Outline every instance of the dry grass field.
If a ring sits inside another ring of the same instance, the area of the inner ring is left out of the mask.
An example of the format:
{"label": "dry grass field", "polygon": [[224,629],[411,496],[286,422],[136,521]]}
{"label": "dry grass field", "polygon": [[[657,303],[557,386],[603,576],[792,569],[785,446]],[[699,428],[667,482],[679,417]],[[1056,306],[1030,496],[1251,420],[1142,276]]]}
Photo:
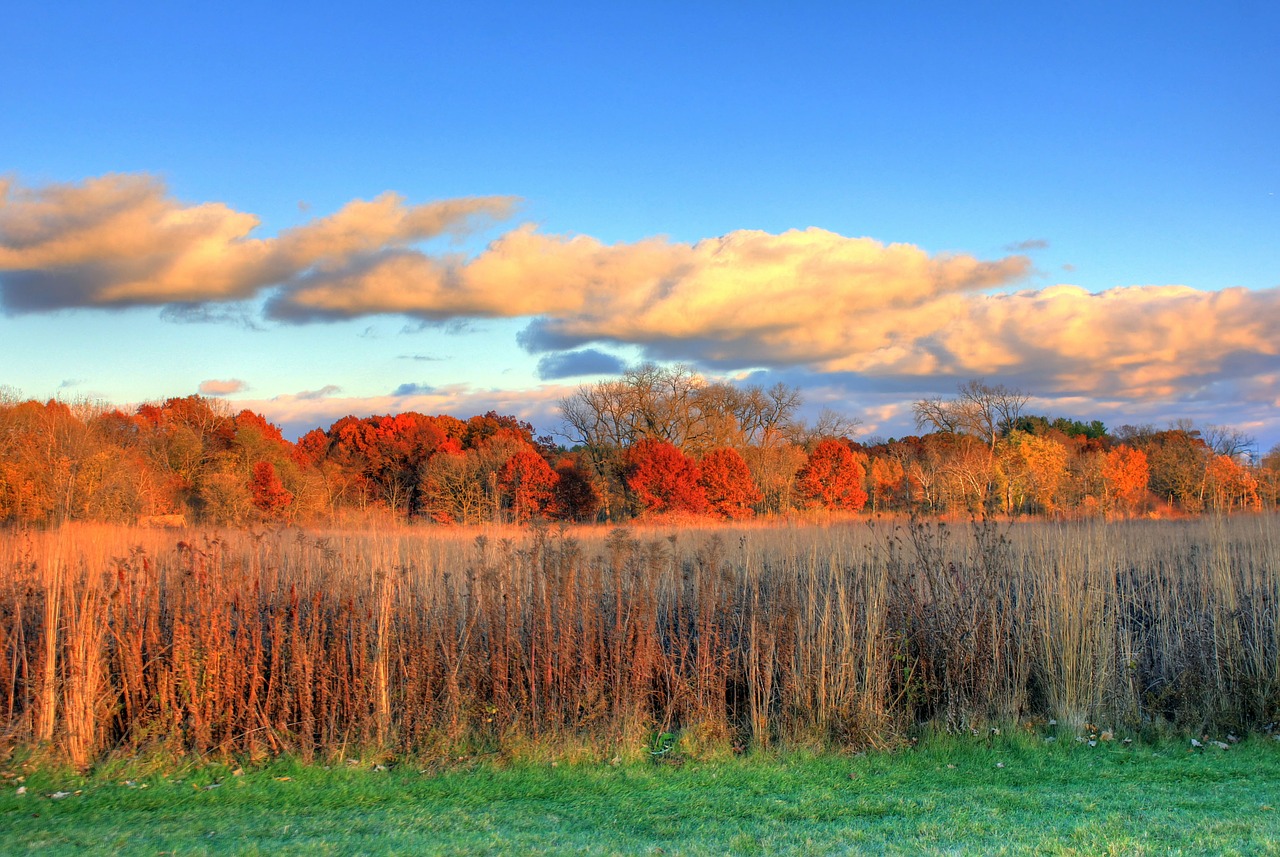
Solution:
{"label": "dry grass field", "polygon": [[520,752],[550,743],[599,757],[663,754],[678,737],[681,752],[716,753],[771,746],[828,749],[895,745],[922,724],[958,733],[1050,720],[1085,731],[1170,729],[1214,737],[1268,730],[1280,707],[1280,540],[1274,515],[1184,521],[1033,523],[869,521],[797,525],[601,529],[156,531],[97,525],[0,535],[0,741],[87,768],[114,755],[156,752],[173,757],[314,758],[373,751],[394,755]]}

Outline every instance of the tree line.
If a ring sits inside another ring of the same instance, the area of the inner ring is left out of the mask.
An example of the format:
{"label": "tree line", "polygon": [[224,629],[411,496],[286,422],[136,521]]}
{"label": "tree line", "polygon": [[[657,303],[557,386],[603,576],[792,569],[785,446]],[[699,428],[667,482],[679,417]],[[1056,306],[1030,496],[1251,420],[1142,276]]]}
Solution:
{"label": "tree line", "polygon": [[641,365],[615,379],[583,386],[560,402],[559,442],[515,417],[492,412],[468,418],[412,413],[343,418],[292,443],[261,415],[194,394],[125,410],[99,404],[25,400],[0,393],[0,523],[44,526],[66,521],[240,525],[263,522],[340,522],[370,515],[453,524],[542,519],[589,522],[659,516],[704,516],[733,519],[821,510],[880,513],[1112,516],[1273,508],[1280,497],[1280,447],[1258,458],[1247,435],[1222,426],[1120,426],[1027,414],[1027,394],[977,380],[961,386],[953,398],[924,399],[914,404],[918,436],[855,441],[857,421],[827,410],[813,425],[799,418],[801,392],[782,383],[769,389],[707,381],[686,367]]}

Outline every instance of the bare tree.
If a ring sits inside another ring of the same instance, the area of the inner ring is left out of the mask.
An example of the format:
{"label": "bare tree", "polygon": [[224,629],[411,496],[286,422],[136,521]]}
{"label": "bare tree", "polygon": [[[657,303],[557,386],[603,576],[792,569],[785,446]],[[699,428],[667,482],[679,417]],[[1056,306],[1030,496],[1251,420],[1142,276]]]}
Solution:
{"label": "bare tree", "polygon": [[814,424],[810,425],[802,421],[792,424],[788,429],[794,443],[809,449],[824,439],[845,439],[853,437],[861,425],[861,420],[847,415],[830,408],[823,408]]}
{"label": "bare tree", "polygon": [[954,400],[928,399],[915,402],[913,408],[917,428],[924,429],[930,427],[937,431],[968,434],[981,438],[993,451],[999,437],[1011,429],[1020,417],[1029,397],[1027,393],[1000,385],[989,385],[980,379],[973,379],[958,387],[958,395]]}
{"label": "bare tree", "polygon": [[797,388],[779,382],[766,391],[758,386],[751,386],[742,390],[737,417],[743,443],[750,446],[772,446],[784,440],[787,428],[793,424],[796,413],[802,403],[801,395]]}
{"label": "bare tree", "polygon": [[965,429],[964,414],[956,402],[944,400],[941,397],[916,401],[913,406],[916,427],[921,430],[930,429],[941,432],[956,434],[962,433]]}
{"label": "bare tree", "polygon": [[1256,456],[1257,450],[1257,441],[1253,436],[1235,427],[1206,424],[1200,432],[1200,436],[1211,449],[1218,455],[1224,455],[1236,460],[1243,459],[1253,460]]}

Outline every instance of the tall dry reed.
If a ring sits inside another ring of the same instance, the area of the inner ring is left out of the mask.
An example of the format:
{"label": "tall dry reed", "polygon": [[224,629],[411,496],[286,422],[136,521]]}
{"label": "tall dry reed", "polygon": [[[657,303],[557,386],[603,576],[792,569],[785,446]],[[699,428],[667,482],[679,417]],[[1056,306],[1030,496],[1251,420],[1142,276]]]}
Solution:
{"label": "tall dry reed", "polygon": [[82,768],[113,752],[329,756],[373,749],[396,753],[515,750],[530,743],[569,740],[608,753],[641,752],[669,731],[707,749],[796,743],[824,747],[889,743],[920,722],[962,730],[1038,716],[1073,724],[1168,725],[1191,730],[1262,728],[1280,708],[1280,545],[1273,516],[1190,522],[948,525],[905,521],[799,526],[681,529],[306,532],[297,530],[163,533],[102,526],[0,535],[0,735],[8,744],[45,745]]}

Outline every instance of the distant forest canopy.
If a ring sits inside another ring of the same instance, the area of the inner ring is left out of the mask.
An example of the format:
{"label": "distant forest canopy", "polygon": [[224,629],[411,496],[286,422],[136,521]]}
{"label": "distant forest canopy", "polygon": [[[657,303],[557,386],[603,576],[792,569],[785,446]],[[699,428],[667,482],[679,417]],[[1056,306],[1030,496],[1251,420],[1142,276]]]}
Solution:
{"label": "distant forest canopy", "polygon": [[554,520],[586,522],[684,516],[732,519],[822,511],[948,515],[1136,516],[1274,509],[1280,497],[1280,446],[1259,458],[1248,435],[1218,426],[1120,427],[1024,413],[1029,395],[976,380],[960,386],[955,397],[916,401],[917,437],[854,441],[858,422],[828,411],[812,426],[800,419],[800,391],[782,384],[766,389],[706,381],[688,368],[642,365],[615,379],[584,386],[560,402],[559,443],[518,418],[492,412],[464,419],[415,413],[343,418],[292,443],[261,415],[196,395],[143,405],[128,413],[100,404],[26,401],[0,394],[0,523],[45,526],[67,521],[169,525],[244,525],[263,522],[344,523],[371,515],[452,524]]}

